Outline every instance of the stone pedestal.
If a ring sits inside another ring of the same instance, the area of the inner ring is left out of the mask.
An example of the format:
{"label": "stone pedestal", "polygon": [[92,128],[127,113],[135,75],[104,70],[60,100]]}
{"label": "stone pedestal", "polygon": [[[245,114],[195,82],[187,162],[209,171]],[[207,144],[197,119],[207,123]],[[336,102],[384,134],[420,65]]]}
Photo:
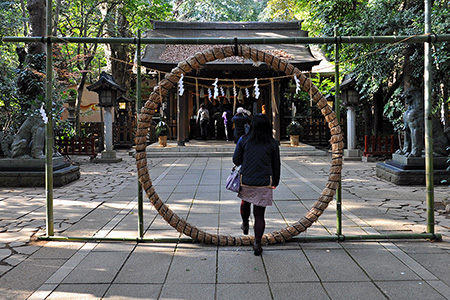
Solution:
{"label": "stone pedestal", "polygon": [[91,162],[96,163],[116,163],[122,161],[122,158],[118,158],[116,155],[116,151],[109,151],[105,150],[100,153],[100,158],[96,158]]}
{"label": "stone pedestal", "polygon": [[359,149],[344,149],[344,160],[353,161],[360,161],[361,159],[361,154]]}
{"label": "stone pedestal", "polygon": [[359,149],[356,149],[356,107],[352,106],[348,106],[347,109],[347,149],[344,149],[344,160],[353,161],[357,161],[361,160],[361,154]]}
{"label": "stone pedestal", "polygon": [[[378,163],[376,167],[376,175],[380,178],[387,180],[398,185],[426,185],[425,161],[425,157],[407,157],[397,154],[393,154],[392,159],[382,163]],[[441,180],[450,180],[450,170],[446,169],[450,166],[447,162],[448,157],[433,157],[433,174],[434,184],[441,184]]]}
{"label": "stone pedestal", "polygon": [[[16,159],[6,158],[4,159],[0,159],[0,187],[45,187],[45,167],[46,163],[45,158],[39,159]],[[53,157],[53,186],[57,187],[65,185],[80,178],[80,171],[78,166],[73,166],[66,162],[65,162],[63,157]]]}

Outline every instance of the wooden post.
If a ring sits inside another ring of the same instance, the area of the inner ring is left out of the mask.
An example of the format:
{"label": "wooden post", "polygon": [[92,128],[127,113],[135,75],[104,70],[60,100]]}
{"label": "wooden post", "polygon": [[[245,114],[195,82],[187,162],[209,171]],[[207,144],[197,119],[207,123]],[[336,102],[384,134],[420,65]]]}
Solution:
{"label": "wooden post", "polygon": [[188,93],[187,91],[181,96],[180,97],[178,92],[176,92],[177,106],[177,142],[178,146],[185,146],[186,136],[186,128],[187,110],[187,97]]}
{"label": "wooden post", "polygon": [[280,130],[280,123],[279,104],[279,99],[280,99],[279,95],[280,89],[279,82],[274,82],[274,80],[271,80],[272,110],[272,125],[274,133],[274,138],[278,141],[282,140],[281,139]]}

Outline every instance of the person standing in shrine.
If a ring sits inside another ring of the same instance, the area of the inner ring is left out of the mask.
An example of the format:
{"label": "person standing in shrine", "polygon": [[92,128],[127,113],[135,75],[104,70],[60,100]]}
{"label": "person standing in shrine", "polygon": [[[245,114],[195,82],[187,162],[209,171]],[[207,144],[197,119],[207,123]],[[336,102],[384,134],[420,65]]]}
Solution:
{"label": "person standing in shrine", "polygon": [[234,140],[233,133],[233,121],[232,123],[233,114],[229,107],[230,106],[226,106],[222,116],[225,126],[225,132],[227,141],[231,141]]}
{"label": "person standing in shrine", "polygon": [[214,113],[213,118],[215,125],[216,135],[216,139],[221,140],[222,140],[225,138],[226,134],[226,130],[224,120],[222,117],[223,113],[222,114],[222,110],[220,106],[219,109]]}
{"label": "person standing in shrine", "polygon": [[203,140],[206,140],[208,135],[208,126],[209,120],[210,118],[208,109],[206,109],[205,104],[201,103],[200,108],[198,111],[197,116],[197,124],[200,124],[201,136]]}
{"label": "person standing in shrine", "polygon": [[233,124],[234,122],[234,142],[237,143],[240,137],[244,135],[245,133],[245,126],[249,124],[249,117],[243,112],[245,112],[244,108],[240,107],[239,107],[236,114],[232,119]]}

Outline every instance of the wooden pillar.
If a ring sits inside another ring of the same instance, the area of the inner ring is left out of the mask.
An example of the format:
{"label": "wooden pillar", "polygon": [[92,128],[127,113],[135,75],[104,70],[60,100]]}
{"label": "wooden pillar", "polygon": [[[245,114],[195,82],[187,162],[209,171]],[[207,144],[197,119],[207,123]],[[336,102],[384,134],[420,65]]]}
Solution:
{"label": "wooden pillar", "polygon": [[270,99],[271,97],[272,117],[272,126],[274,133],[274,137],[277,141],[281,141],[280,128],[280,85],[278,81],[271,81],[271,92]]}
{"label": "wooden pillar", "polygon": [[268,86],[264,87],[262,95],[262,101],[265,106],[265,113],[269,119],[269,120],[272,124],[272,111],[271,106],[272,108],[271,99],[271,88],[269,84]]}
{"label": "wooden pillar", "polygon": [[187,142],[189,142],[190,125],[190,106],[192,106],[192,95],[190,95],[189,90],[186,89],[186,90],[183,95],[184,97],[185,95],[185,107],[183,115],[184,115],[184,125],[185,137],[184,141]]}
{"label": "wooden pillar", "polygon": [[186,120],[188,123],[187,112],[187,108],[188,106],[187,101],[187,97],[188,93],[189,92],[185,91],[182,96],[179,96],[179,93],[176,93],[177,101],[177,140],[178,146],[185,146],[186,136]]}
{"label": "wooden pillar", "polygon": [[166,122],[170,129],[170,133],[169,137],[170,139],[174,139],[177,132],[176,127],[177,129],[177,112],[176,114],[177,106],[177,98],[174,92],[175,91],[169,91],[166,103],[165,113],[164,117],[166,118]]}

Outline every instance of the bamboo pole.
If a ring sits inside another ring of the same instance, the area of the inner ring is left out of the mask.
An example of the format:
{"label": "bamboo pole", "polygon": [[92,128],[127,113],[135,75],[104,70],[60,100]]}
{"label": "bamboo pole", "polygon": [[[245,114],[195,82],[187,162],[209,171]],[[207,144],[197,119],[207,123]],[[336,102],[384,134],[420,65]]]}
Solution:
{"label": "bamboo pole", "polygon": [[[340,39],[338,36],[338,29],[336,26],[334,31],[335,37],[335,48],[334,46],[335,52],[335,108],[336,118],[339,125],[340,123],[340,88],[339,71],[340,49]],[[342,193],[341,180],[339,180],[339,185],[336,191],[336,229],[337,235],[342,235],[342,201],[341,197]]]}
{"label": "bamboo pole", "polygon": [[[136,100],[136,110],[138,114],[142,107],[142,98],[141,87],[142,83],[141,68],[141,42],[140,44],[141,36],[141,32],[142,31],[138,30],[138,42],[136,48],[136,61],[137,65]],[[143,204],[143,189],[141,184],[138,180],[138,234],[141,239],[144,235],[144,227]]]}
{"label": "bamboo pole", "polygon": [[[46,90],[45,94],[46,104],[46,112],[48,119],[46,126],[46,128],[45,160],[46,160],[45,169],[45,173],[46,181],[45,179],[46,193],[46,230],[48,236],[54,236],[53,196],[53,159],[52,161],[53,153],[53,125],[52,102],[52,45],[52,41],[47,41],[46,46]],[[52,0],[47,0],[46,21],[46,34],[50,37],[52,30]]]}
{"label": "bamboo pole", "polygon": [[[433,233],[419,233],[415,234],[379,234],[357,235],[340,235],[318,236],[296,236],[285,242],[296,242],[319,241],[342,241],[377,240],[396,240],[419,239],[442,240],[442,235]],[[55,241],[120,241],[156,243],[196,243],[198,242],[189,237],[171,238],[158,237],[152,238],[124,238],[102,237],[80,237],[40,236],[38,240]]]}
{"label": "bamboo pole", "polygon": [[[234,45],[236,41],[240,44],[334,44],[336,41],[336,37],[292,37],[290,38],[140,38],[140,44],[218,44],[225,45],[230,44]],[[434,43],[450,41],[450,34],[425,34],[421,35],[382,36],[339,36],[340,44],[367,44],[390,43],[426,43],[424,42]],[[49,41],[53,43],[95,43],[110,44],[114,43],[125,44],[138,44],[138,38],[113,38],[73,37],[28,37],[6,36],[1,39],[4,42],[45,42]]]}
{"label": "bamboo pole", "polygon": [[[424,107],[425,111],[424,116],[425,120],[425,155],[426,177],[426,187],[427,193],[426,197],[427,209],[427,233],[434,233],[434,189],[433,166],[433,155],[432,112],[432,63],[431,44],[428,40],[424,45]],[[431,4],[430,0],[425,0],[425,34],[431,34]]]}

